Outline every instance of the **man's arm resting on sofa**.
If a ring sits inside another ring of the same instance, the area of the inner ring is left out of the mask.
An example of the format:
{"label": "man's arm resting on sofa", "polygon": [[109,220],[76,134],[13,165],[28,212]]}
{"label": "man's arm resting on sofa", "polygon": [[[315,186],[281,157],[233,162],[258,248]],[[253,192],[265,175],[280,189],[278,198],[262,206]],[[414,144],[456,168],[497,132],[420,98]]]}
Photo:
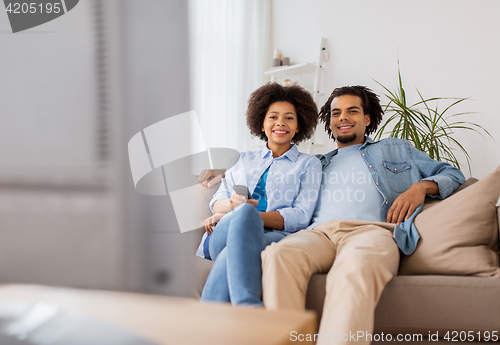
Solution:
{"label": "man's arm resting on sofa", "polygon": [[388,212],[386,222],[399,224],[410,217],[418,206],[424,201],[426,195],[435,195],[439,193],[439,188],[437,183],[429,180],[424,180],[413,184],[413,185],[406,191],[399,196],[394,202]]}

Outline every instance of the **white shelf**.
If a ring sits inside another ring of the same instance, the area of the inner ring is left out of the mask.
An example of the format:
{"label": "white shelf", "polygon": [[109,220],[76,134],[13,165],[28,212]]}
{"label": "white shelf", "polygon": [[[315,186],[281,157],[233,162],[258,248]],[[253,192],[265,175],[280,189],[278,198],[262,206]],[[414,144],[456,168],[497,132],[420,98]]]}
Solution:
{"label": "white shelf", "polygon": [[[321,84],[323,65],[326,49],[326,42],[325,38],[321,37],[317,62],[306,62],[288,66],[273,67],[268,71],[264,72],[264,76],[270,77],[272,83],[279,79],[284,79],[289,76],[301,75],[300,82],[302,85],[302,74],[315,73],[313,88],[306,88],[307,91],[311,93],[314,101],[317,105],[319,97],[325,96],[324,94],[319,92]],[[307,142],[308,148],[307,153],[312,154],[314,147],[321,147],[324,145],[316,144],[315,141],[315,135]]]}
{"label": "white shelf", "polygon": [[[309,88],[305,88],[306,90],[312,94],[314,94],[315,91],[314,90]],[[317,95],[320,97],[324,96],[326,94],[319,92],[317,92]]]}
{"label": "white shelf", "polygon": [[286,73],[288,75],[303,74],[314,72],[318,68],[316,63],[311,63],[305,62],[307,63],[302,63],[289,66],[276,67],[268,71],[264,72],[265,76],[277,77],[282,75]]}

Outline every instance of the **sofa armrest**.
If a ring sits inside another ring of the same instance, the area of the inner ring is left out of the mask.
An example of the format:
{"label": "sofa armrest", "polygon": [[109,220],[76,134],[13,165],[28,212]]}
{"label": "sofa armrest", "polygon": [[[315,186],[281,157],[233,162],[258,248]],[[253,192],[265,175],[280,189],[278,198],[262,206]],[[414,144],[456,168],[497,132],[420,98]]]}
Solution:
{"label": "sofa armrest", "polygon": [[202,291],[211,269],[213,265],[213,261],[198,257],[195,257],[196,274],[195,287],[195,292],[194,290],[195,297],[199,299],[201,296]]}

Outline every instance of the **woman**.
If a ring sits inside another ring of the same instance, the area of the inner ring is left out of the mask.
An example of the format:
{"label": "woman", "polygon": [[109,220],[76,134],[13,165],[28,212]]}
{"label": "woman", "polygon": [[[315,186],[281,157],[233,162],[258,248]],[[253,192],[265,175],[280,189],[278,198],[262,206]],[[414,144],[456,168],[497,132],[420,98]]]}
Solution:
{"label": "woman", "polygon": [[[226,172],[225,179],[227,183],[222,183],[210,202],[213,215],[204,222],[208,235],[208,253],[211,259],[215,261],[206,283],[201,297],[202,301],[230,302],[234,305],[251,305],[262,306],[261,297],[261,251],[270,243],[278,241],[287,235],[308,226],[316,204],[321,180],[321,163],[316,157],[299,152],[294,144],[310,138],[316,127],[318,119],[316,106],[310,94],[300,87],[284,87],[275,83],[269,83],[256,90],[250,97],[246,117],[251,133],[267,143],[262,151],[246,152],[241,154],[238,162]],[[232,188],[236,185],[247,186],[252,198],[237,194]]]}

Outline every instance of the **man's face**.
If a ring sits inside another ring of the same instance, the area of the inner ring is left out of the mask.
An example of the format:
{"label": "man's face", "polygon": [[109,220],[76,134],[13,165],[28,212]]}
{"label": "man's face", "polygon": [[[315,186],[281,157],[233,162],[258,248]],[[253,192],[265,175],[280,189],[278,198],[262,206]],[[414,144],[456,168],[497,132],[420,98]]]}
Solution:
{"label": "man's face", "polygon": [[331,121],[330,125],[334,136],[340,148],[362,143],[364,142],[364,136],[366,128],[370,123],[370,114],[364,114],[362,106],[362,102],[360,97],[351,95],[343,95],[333,99],[331,105]]}

